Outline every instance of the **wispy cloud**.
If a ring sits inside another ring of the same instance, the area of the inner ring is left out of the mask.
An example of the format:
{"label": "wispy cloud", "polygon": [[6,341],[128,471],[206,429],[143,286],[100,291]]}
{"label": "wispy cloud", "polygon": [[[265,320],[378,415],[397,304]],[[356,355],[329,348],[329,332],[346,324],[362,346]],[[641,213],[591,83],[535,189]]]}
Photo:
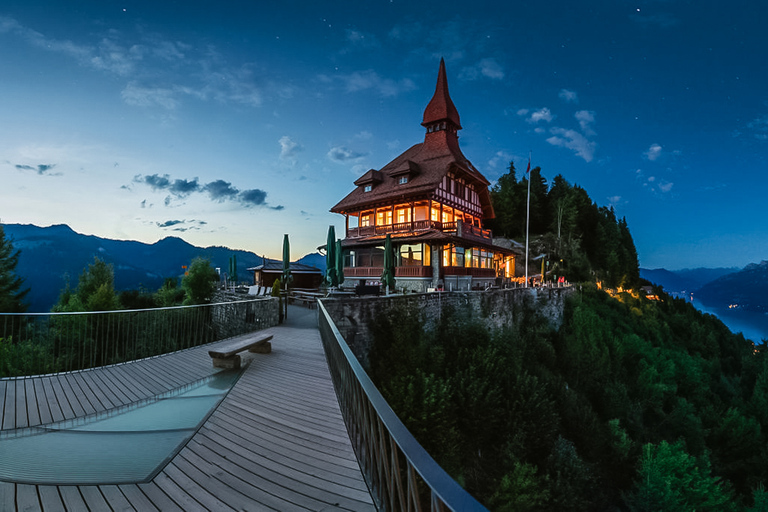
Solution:
{"label": "wispy cloud", "polygon": [[669,13],[664,13],[646,14],[639,8],[637,8],[634,14],[630,17],[635,23],[644,28],[659,28],[666,29],[675,27],[681,22],[673,15]]}
{"label": "wispy cloud", "polygon": [[643,153],[645,158],[650,161],[655,161],[659,159],[662,154],[662,146],[655,143],[650,146],[648,150]]}
{"label": "wispy cloud", "polygon": [[500,80],[504,78],[505,74],[503,67],[494,58],[483,58],[475,65],[464,67],[459,74],[459,78],[465,80],[476,80],[480,78],[488,78],[496,80]]}
{"label": "wispy cloud", "polygon": [[343,146],[336,146],[331,148],[327,154],[328,158],[333,161],[339,163],[344,163],[352,161],[352,162],[357,161],[367,155],[367,153],[359,152],[351,150]]}
{"label": "wispy cloud", "polygon": [[578,96],[576,92],[566,89],[562,89],[557,96],[566,103],[578,103]]}
{"label": "wispy cloud", "polygon": [[670,193],[674,187],[674,183],[663,179],[659,179],[655,176],[646,176],[642,169],[637,169],[636,174],[637,180],[642,183],[642,187],[656,194],[661,195]]}
{"label": "wispy cloud", "polygon": [[548,123],[554,120],[556,117],[549,108],[544,107],[537,110],[523,109],[518,110],[517,114],[520,116],[525,118],[528,123],[535,124],[542,122]]}
{"label": "wispy cloud", "polygon": [[81,66],[97,70],[124,79],[131,77],[124,86],[121,95],[124,102],[130,106],[149,107],[158,106],[168,110],[176,109],[181,105],[183,98],[189,97],[204,101],[239,104],[257,107],[263,104],[266,89],[276,95],[283,96],[293,90],[263,79],[251,63],[234,65],[222,59],[212,46],[197,46],[183,42],[167,40],[158,35],[140,31],[133,33],[109,30],[84,43],[67,40],[59,40],[22,25],[16,19],[0,16],[0,33],[15,34],[20,41],[44,51],[51,52],[76,61]]}
{"label": "wispy cloud", "polygon": [[416,87],[412,80],[408,78],[403,78],[398,80],[382,77],[376,71],[370,70],[357,71],[347,74],[343,74],[336,77],[336,80],[340,81],[346,92],[372,91],[384,97],[392,97],[407,91],[414,90]]}
{"label": "wispy cloud", "polygon": [[546,139],[547,142],[553,145],[567,148],[572,150],[587,162],[592,162],[597,145],[594,141],[590,141],[586,136],[576,130],[554,127],[549,130],[552,136]]}
{"label": "wispy cloud", "polygon": [[286,135],[280,138],[278,142],[281,148],[279,159],[284,160],[294,160],[298,152],[300,152],[303,148],[298,142],[294,141],[291,137]]}
{"label": "wispy cloud", "polygon": [[582,110],[575,113],[574,116],[579,123],[581,129],[584,134],[589,137],[596,135],[592,127],[595,121],[595,113],[592,111]]}
{"label": "wispy cloud", "polygon": [[764,140],[768,140],[768,115],[764,115],[766,116],[759,117],[749,122],[747,126],[753,131],[753,135],[756,139],[766,141]]}

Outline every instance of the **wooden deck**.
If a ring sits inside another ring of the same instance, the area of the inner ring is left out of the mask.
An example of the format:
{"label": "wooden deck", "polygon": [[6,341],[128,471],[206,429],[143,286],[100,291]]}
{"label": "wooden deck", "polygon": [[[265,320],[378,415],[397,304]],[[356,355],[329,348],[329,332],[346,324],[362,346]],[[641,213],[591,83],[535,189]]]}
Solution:
{"label": "wooden deck", "polygon": [[[150,483],[124,485],[56,486],[18,484],[0,481],[0,510],[82,511],[222,510],[328,511],[332,510],[375,511],[348,438],[326,363],[318,331],[311,321],[317,312],[291,306],[288,324],[258,332],[274,334],[271,354],[247,354],[243,359],[252,363],[222,403],[185,446]],[[38,425],[107,410],[177,388],[214,372],[208,352],[216,343],[168,355],[101,369],[22,379],[0,380],[0,426],[5,430]]]}

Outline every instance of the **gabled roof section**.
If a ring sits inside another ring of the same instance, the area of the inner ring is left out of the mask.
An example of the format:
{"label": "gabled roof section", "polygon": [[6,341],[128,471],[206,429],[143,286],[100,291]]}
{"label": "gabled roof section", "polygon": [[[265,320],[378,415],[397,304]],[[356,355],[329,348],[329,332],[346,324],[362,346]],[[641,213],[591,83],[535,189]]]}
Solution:
{"label": "gabled roof section", "polygon": [[381,172],[374,169],[371,169],[353,183],[358,186],[369,184],[373,184],[380,183],[382,180]]}
{"label": "gabled roof section", "polygon": [[449,95],[445,66],[444,59],[441,58],[436,88],[435,92],[424,112],[422,126],[426,126],[442,121],[449,121],[455,125],[457,129],[461,129],[459,114]]}
{"label": "gabled roof section", "polygon": [[419,168],[418,164],[410,160],[406,160],[403,164],[396,168],[388,172],[389,176],[396,177],[407,175],[412,177],[419,173]]}

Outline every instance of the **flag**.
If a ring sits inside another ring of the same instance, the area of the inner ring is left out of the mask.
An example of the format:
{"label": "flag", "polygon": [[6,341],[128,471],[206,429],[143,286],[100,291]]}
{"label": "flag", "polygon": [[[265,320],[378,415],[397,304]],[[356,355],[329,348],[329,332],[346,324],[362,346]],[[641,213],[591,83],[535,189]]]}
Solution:
{"label": "flag", "polygon": [[526,175],[530,173],[531,165],[530,157],[529,156],[529,160],[526,171]]}

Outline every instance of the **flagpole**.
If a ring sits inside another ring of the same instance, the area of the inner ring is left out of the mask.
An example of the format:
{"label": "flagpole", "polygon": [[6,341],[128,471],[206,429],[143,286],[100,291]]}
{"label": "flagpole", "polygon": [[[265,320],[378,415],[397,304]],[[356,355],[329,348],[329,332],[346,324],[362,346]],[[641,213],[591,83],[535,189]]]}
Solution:
{"label": "flagpole", "polygon": [[530,181],[531,183],[530,174],[531,156],[531,152],[529,149],[529,159],[528,166],[526,172],[527,179],[528,183],[527,198],[526,225],[526,247],[525,270],[525,287],[529,287],[528,274],[529,243],[529,230],[530,208]]}

